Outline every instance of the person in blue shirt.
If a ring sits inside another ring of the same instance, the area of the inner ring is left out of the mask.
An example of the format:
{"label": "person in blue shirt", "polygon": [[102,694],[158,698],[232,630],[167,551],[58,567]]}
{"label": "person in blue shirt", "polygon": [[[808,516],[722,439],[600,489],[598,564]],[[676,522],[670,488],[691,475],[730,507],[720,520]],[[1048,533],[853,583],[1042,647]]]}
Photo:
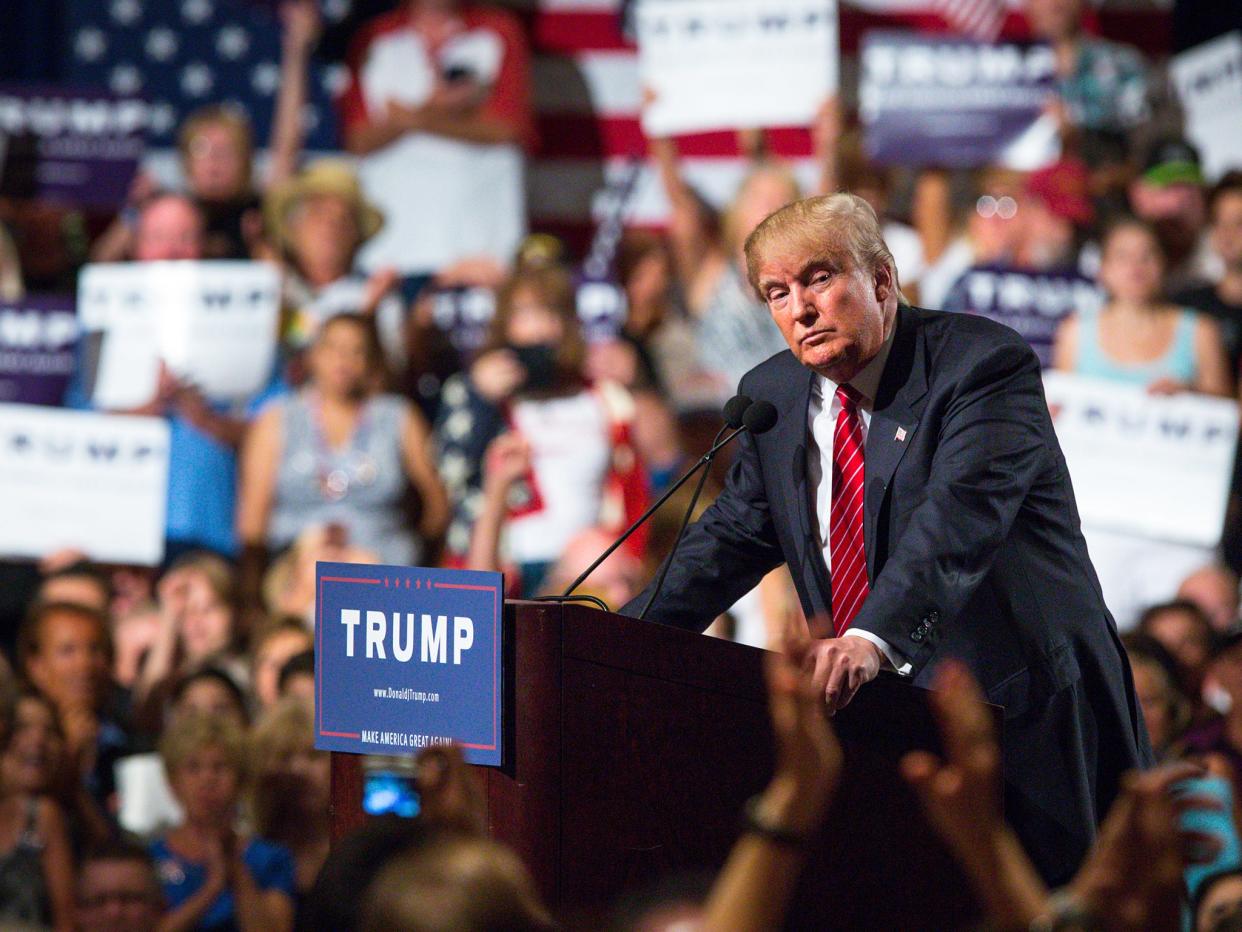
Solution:
{"label": "person in blue shirt", "polygon": [[[169,466],[165,558],[168,562],[191,550],[207,549],[232,558],[237,553],[234,523],[236,476],[236,452],[250,419],[268,402],[286,390],[275,372],[267,386],[253,397],[232,403],[212,401],[162,367],[154,398],[139,408],[118,413],[166,417],[170,427]],[[201,260],[204,256],[206,226],[201,208],[185,195],[162,193],[148,200],[139,211],[134,237],[132,260],[139,261]],[[66,406],[81,408],[92,407],[84,385],[76,383],[67,391]]]}
{"label": "person in blue shirt", "polygon": [[150,848],[169,909],[163,927],[166,931],[195,929],[216,932],[290,932],[293,923],[294,861],[289,850],[261,837],[244,837],[236,830],[236,810],[241,796],[246,763],[244,736],[231,721],[218,717],[189,715],[166,733],[160,747],[170,786],[185,815],[183,822],[156,840]]}

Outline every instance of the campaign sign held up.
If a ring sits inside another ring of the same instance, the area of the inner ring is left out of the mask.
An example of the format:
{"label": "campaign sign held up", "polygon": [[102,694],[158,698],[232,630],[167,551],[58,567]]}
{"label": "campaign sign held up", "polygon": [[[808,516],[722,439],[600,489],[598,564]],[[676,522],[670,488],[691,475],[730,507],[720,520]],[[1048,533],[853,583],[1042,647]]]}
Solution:
{"label": "campaign sign held up", "polygon": [[500,766],[502,762],[502,626],[503,588],[501,574],[493,572],[319,562],[316,574],[316,748],[357,753],[412,754],[429,745],[456,743],[471,764]]}

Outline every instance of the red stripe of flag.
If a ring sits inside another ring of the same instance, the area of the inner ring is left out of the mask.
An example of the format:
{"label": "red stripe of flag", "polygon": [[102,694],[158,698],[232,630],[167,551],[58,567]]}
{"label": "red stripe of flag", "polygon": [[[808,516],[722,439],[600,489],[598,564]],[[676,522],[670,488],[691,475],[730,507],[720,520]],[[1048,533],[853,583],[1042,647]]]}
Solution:
{"label": "red stripe of flag", "polygon": [[[543,144],[538,156],[549,159],[578,158],[598,159],[602,157],[623,158],[636,154],[646,155],[647,142],[638,117],[597,117],[587,114],[546,113],[538,116],[538,130]],[[736,133],[732,131],[719,131],[678,137],[679,151],[684,158],[734,158],[740,156]],[[785,158],[803,158],[813,155],[813,146],[809,129],[802,127],[782,127],[768,130],[765,137],[773,154]]]}

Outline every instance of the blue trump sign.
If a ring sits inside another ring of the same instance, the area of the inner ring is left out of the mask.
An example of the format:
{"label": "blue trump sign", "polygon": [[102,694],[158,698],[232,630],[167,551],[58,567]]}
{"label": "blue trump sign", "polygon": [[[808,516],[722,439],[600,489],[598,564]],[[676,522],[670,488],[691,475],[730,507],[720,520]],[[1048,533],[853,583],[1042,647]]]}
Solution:
{"label": "blue trump sign", "polygon": [[502,576],[493,572],[319,562],[316,573],[316,748],[357,753],[412,754],[429,745],[457,743],[470,763],[499,766],[502,761]]}

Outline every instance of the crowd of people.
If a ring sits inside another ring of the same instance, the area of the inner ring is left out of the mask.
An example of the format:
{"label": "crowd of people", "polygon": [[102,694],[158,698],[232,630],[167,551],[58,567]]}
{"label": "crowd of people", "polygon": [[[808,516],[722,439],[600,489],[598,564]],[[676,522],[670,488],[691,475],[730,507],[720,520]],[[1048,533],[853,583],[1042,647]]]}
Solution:
{"label": "crowd of people", "polygon": [[[66,290],[82,263],[244,259],[275,263],[283,281],[277,364],[258,393],[225,404],[163,367],[152,399],[122,413],[164,418],[171,430],[163,565],[105,566],[72,549],[5,564],[0,667],[0,924],[63,929],[546,929],[554,920],[515,855],[482,835],[469,771],[451,749],[423,754],[424,817],[379,821],[328,857],[328,759],[313,743],[315,562],[325,560],[502,570],[511,598],[560,591],[706,449],[741,375],[787,345],[747,279],[741,244],[763,217],[805,194],[850,190],[878,213],[909,303],[977,313],[969,278],[979,272],[1059,273],[1085,286],[1049,329],[1027,335],[1047,368],[1175,393],[1238,398],[1242,373],[1242,165],[1210,181],[1165,89],[1162,64],[1095,34],[1081,0],[1026,0],[1030,35],[1053,46],[1058,80],[1046,107],[1061,132],[1062,158],[1036,171],[890,168],[869,162],[854,100],[828,99],[810,127],[818,178],[810,191],[756,129],[738,133],[747,171],[728,204],[716,207],[691,185],[675,138],[645,141],[670,211],[665,229],[626,230],[611,259],[620,312],[603,321],[584,314],[571,244],[527,229],[523,160],[537,146],[527,34],[517,16],[496,7],[451,0],[404,0],[360,29],[351,47],[339,154],[306,157],[298,124],[321,23],[317,0],[280,3],[281,82],[262,174],[249,118],[224,103],[191,114],[178,130],[179,184],[141,172],[115,218],[0,199],[0,297]],[[995,741],[976,719],[976,689],[959,668],[944,667],[936,710],[945,731],[946,760],[913,755],[903,770],[972,881],[989,918],[1001,928],[1171,929],[1188,908],[1196,930],[1242,928],[1242,858],[1233,816],[1242,810],[1242,482],[1236,477],[1217,550],[1150,543],[1178,578],[1114,601],[1153,746],[1166,765],[1129,783],[1074,885],[1050,895],[999,815]],[[802,855],[797,841],[820,829],[842,754],[796,663],[807,624],[787,571],[776,569],[710,632],[787,652],[769,661],[778,771],[721,874],[692,912],[705,929],[764,929],[780,923]],[[581,587],[615,609],[635,596],[670,551],[687,498],[679,494]],[[1186,864],[1186,798],[1219,817]],[[93,409],[87,385],[73,384],[65,405]],[[706,503],[724,480],[720,466],[708,477]]]}

